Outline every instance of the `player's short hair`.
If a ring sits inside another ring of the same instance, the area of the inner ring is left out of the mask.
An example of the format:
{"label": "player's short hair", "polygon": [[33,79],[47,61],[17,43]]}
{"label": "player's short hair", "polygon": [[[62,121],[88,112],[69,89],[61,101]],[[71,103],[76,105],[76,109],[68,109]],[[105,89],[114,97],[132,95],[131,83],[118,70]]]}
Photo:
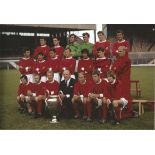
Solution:
{"label": "player's short hair", "polygon": [[44,37],[40,37],[39,40],[42,39],[44,39],[46,42],[46,38]]}
{"label": "player's short hair", "polygon": [[86,77],[84,72],[78,72],[78,77],[80,73],[82,76],[83,74],[84,78]]}
{"label": "player's short hair", "polygon": [[25,47],[26,48],[22,48],[24,49],[22,50],[24,54],[26,51],[30,51],[31,53],[31,49],[27,47]]}
{"label": "player's short hair", "polygon": [[96,49],[98,50],[96,51],[100,51],[104,52],[105,49],[101,47],[100,47]]}
{"label": "player's short hair", "polygon": [[97,69],[93,71],[92,74],[93,75],[98,75],[99,77],[100,73]]}
{"label": "player's short hair", "polygon": [[70,34],[69,37],[69,38],[73,36],[74,36],[74,38],[78,37],[74,34]]}
{"label": "player's short hair", "polygon": [[120,29],[119,28],[116,32],[116,34],[120,33],[124,34],[124,31]]}
{"label": "player's short hair", "polygon": [[47,71],[47,73],[45,74],[52,73],[50,74],[54,75],[54,72],[52,71]]}
{"label": "player's short hair", "polygon": [[113,77],[111,78],[116,79],[116,77],[115,73],[111,70],[107,72],[107,77]]}
{"label": "player's short hair", "polygon": [[41,75],[37,74],[33,74],[34,78],[35,76],[39,76],[39,79],[41,79]]}
{"label": "player's short hair", "polygon": [[101,34],[104,35],[103,31],[98,31],[97,34]]}
{"label": "player's short hair", "polygon": [[55,36],[51,39],[53,40],[54,39],[58,39],[56,40],[60,41],[60,37],[55,37]]}
{"label": "player's short hair", "polygon": [[83,36],[88,35],[86,36],[90,37],[90,34],[86,32],[81,35]]}
{"label": "player's short hair", "polygon": [[82,49],[81,51],[82,55],[83,53],[87,53],[87,56],[89,54],[89,50],[85,48],[86,49]]}
{"label": "player's short hair", "polygon": [[50,48],[50,51],[53,51],[55,54],[56,52],[55,48]]}
{"label": "player's short hair", "polygon": [[66,50],[64,51],[69,50],[71,53],[71,49],[68,47],[64,49]]}
{"label": "player's short hair", "polygon": [[70,75],[71,73],[72,72],[68,69],[67,69],[62,72],[64,73],[66,71],[68,71]]}
{"label": "player's short hair", "polygon": [[28,79],[26,75],[21,75],[20,79],[26,79],[24,80],[28,81]]}
{"label": "player's short hair", "polygon": [[37,56],[41,55],[44,56],[44,54],[40,51],[37,55]]}

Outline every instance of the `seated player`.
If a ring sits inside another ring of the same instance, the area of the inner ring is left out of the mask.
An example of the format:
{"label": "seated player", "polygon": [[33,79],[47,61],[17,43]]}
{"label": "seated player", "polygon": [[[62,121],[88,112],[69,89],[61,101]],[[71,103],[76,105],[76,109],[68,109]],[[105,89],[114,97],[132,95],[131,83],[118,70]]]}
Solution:
{"label": "seated player", "polygon": [[102,48],[98,48],[97,51],[97,56],[96,60],[94,64],[94,69],[100,71],[100,76],[101,78],[105,78],[107,73],[108,72],[111,65],[111,60],[106,58],[105,55],[105,50]]}
{"label": "seated player", "polygon": [[22,75],[26,75],[28,79],[28,81],[32,82],[33,84],[33,71],[34,61],[31,57],[30,54],[30,50],[31,49],[27,48],[25,50],[24,48],[23,58],[20,59],[19,64],[19,70],[21,74]]}
{"label": "seated player", "polygon": [[43,108],[43,103],[45,96],[45,83],[43,82],[41,82],[41,76],[38,74],[34,74],[34,82],[32,91],[30,91],[29,90],[28,95],[30,102],[30,104],[32,108],[32,110],[34,114],[34,118],[37,118],[42,116],[43,111],[42,106]]}
{"label": "seated player", "polygon": [[72,101],[74,112],[75,113],[74,118],[76,119],[81,117],[82,115],[83,119],[86,119],[89,121],[92,121],[89,118],[87,119],[87,109],[88,95],[90,91],[91,93],[91,87],[92,87],[86,80],[84,73],[80,72],[82,73],[78,73],[78,80],[75,84],[74,87],[74,91]]}
{"label": "seated player", "polygon": [[35,63],[34,68],[34,72],[33,70],[34,74],[39,74],[41,76],[41,80],[42,82],[46,82],[47,79],[46,74],[47,66],[47,62],[44,57],[44,55],[40,52],[39,54],[38,52],[37,61]]}
{"label": "seated player", "polygon": [[109,98],[107,100],[107,105],[109,109],[110,115],[112,120],[112,124],[115,125],[120,124],[121,117],[120,116],[120,112],[127,106],[128,102],[128,100],[126,98],[126,94],[124,92],[121,81],[120,81],[116,79],[116,75],[111,71],[110,70],[107,74],[108,88],[109,94]]}
{"label": "seated player", "polygon": [[[74,76],[75,69],[76,61],[71,55],[71,51],[68,47],[66,50],[65,48],[64,54],[65,58],[63,59],[62,60],[60,64],[60,72],[62,76],[63,71],[67,69],[70,70],[71,74],[71,77],[75,79],[75,74]],[[61,80],[64,80],[64,77],[62,77]]]}
{"label": "seated player", "polygon": [[56,80],[59,84],[60,82],[60,76],[59,72],[60,64],[61,60],[57,57],[59,56],[56,56],[56,50],[54,49],[50,49],[50,53],[49,51],[50,57],[47,61],[47,71],[53,71],[54,75],[54,80]]}
{"label": "seated player", "polygon": [[69,70],[65,70],[64,72],[63,70],[63,74],[64,80],[60,82],[60,95],[62,102],[62,110],[63,116],[65,116],[67,118],[72,118],[73,116],[73,111],[72,104],[71,100],[73,96],[74,85],[75,83],[75,79],[71,78],[71,74]]}
{"label": "seated player", "polygon": [[17,101],[20,107],[19,108],[20,112],[23,113],[27,111],[27,106],[28,98],[28,94],[27,96],[28,91],[33,89],[33,85],[32,83],[28,81],[28,79],[26,75],[22,75],[20,78],[21,82],[18,88],[18,90]]}
{"label": "seated player", "polygon": [[45,100],[46,112],[50,112],[51,115],[52,113],[52,121],[50,122],[55,123],[57,123],[58,119],[59,110],[58,110],[60,107],[60,99],[58,94],[59,92],[59,84],[58,82],[54,80],[54,73],[51,71],[47,71],[47,77],[48,79],[45,84],[46,98]]}
{"label": "seated player", "polygon": [[99,108],[100,106],[101,114],[100,123],[105,123],[107,119],[107,111],[108,111],[106,103],[106,99],[109,97],[107,89],[108,88],[107,86],[107,82],[104,80],[100,78],[100,72],[98,70],[94,70],[96,71],[93,71],[92,76],[94,82],[92,87],[92,91],[90,92],[88,96],[89,96],[89,100],[88,104],[89,102],[88,109],[88,117],[91,118],[92,116],[93,104],[95,104],[96,108]]}
{"label": "seated player", "polygon": [[80,60],[79,58],[78,67],[78,72],[84,72],[87,80],[91,80],[92,82],[92,76],[91,76],[93,68],[93,61],[89,58],[88,54],[89,56],[89,52],[88,49],[84,49],[81,51],[82,55]]}

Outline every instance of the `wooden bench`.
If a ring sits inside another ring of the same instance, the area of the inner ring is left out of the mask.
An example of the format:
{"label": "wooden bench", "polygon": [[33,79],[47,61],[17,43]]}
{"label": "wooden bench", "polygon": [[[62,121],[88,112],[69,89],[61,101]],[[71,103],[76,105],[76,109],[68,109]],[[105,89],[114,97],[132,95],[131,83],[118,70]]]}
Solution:
{"label": "wooden bench", "polygon": [[151,103],[153,103],[154,105],[155,101],[145,100],[140,99],[138,100],[132,100],[132,103],[138,103],[139,109],[139,115],[144,114],[144,104]]}
{"label": "wooden bench", "polygon": [[139,97],[141,96],[140,81],[138,80],[131,80],[130,82],[131,86],[133,84],[135,84],[135,88],[130,90],[132,91],[131,92],[133,91],[136,92],[136,96]]}

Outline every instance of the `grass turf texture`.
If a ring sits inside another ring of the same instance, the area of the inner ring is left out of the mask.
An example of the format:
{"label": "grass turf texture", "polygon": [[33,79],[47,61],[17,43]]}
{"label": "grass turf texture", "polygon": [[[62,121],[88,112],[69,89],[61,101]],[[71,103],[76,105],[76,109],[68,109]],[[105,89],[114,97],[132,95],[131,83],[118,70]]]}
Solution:
{"label": "grass turf texture", "polygon": [[[145,111],[144,115],[143,115],[138,118],[131,118],[122,122],[121,125],[117,126],[113,126],[109,123],[105,124],[100,124],[96,121],[90,123],[86,122],[84,122],[81,120],[73,120],[75,119],[67,120],[61,120],[61,123],[57,124],[51,124],[49,123],[49,119],[41,118],[37,119],[33,119],[29,116],[25,114],[20,114],[17,110],[16,94],[18,85],[19,83],[19,76],[18,71],[14,70],[0,70],[0,87],[1,85],[0,94],[0,129],[56,129],[54,130],[63,129],[76,129],[103,130],[105,129],[110,130],[108,129],[113,130],[133,129],[138,130],[149,129],[154,129],[154,112],[148,110],[146,106],[145,107]],[[142,96],[141,98],[145,99],[149,99],[153,100],[154,98],[154,91],[155,71],[155,67],[132,67],[132,79],[135,80],[140,80],[140,84],[142,91]],[[138,106],[133,104],[134,110],[138,110]]]}

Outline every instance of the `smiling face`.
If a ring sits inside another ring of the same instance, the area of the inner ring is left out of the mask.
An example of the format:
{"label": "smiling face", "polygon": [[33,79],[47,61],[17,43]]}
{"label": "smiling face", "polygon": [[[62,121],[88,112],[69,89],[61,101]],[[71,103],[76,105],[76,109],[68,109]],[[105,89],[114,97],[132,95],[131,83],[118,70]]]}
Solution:
{"label": "smiling face", "polygon": [[71,74],[69,70],[66,70],[63,72],[64,80],[69,80],[71,78]]}
{"label": "smiling face", "polygon": [[98,33],[99,42],[100,41],[104,41],[105,39],[105,38],[104,34],[100,33]]}
{"label": "smiling face", "polygon": [[80,73],[78,73],[78,80],[80,84],[83,84],[85,82],[85,78],[84,74]]}
{"label": "smiling face", "polygon": [[94,74],[93,76],[92,74],[93,81],[96,83],[98,83],[100,79],[100,76],[96,74]]}
{"label": "smiling face", "polygon": [[70,50],[69,49],[65,49],[64,54],[66,58],[70,57]]}
{"label": "smiling face", "polygon": [[40,41],[40,45],[42,46],[46,45],[46,40],[43,38],[41,38]]}
{"label": "smiling face", "polygon": [[48,81],[51,81],[49,82],[53,81],[53,78],[54,76],[52,71],[48,71],[47,74]]}
{"label": "smiling face", "polygon": [[57,38],[53,38],[53,42],[54,46],[59,46],[59,42],[60,42]]}
{"label": "smiling face", "polygon": [[88,35],[84,35],[83,38],[84,42],[87,43],[89,42],[89,36]]}
{"label": "smiling face", "polygon": [[26,50],[24,53],[24,57],[29,58],[30,56],[30,50]]}
{"label": "smiling face", "polygon": [[116,38],[118,41],[122,41],[124,38],[124,34],[122,33],[118,33],[116,34]]}

